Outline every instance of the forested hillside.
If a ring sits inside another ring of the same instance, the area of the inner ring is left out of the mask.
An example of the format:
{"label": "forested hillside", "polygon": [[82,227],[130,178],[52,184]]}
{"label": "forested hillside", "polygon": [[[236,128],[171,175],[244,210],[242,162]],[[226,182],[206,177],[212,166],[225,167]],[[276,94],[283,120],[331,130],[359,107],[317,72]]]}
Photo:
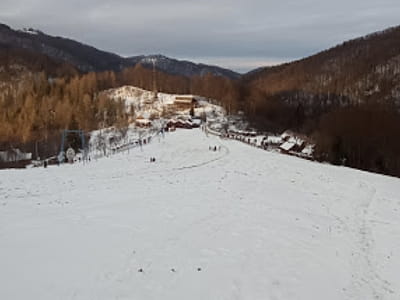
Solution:
{"label": "forested hillside", "polygon": [[153,68],[153,60],[157,69],[168,74],[186,76],[186,77],[201,76],[208,74],[224,77],[231,79],[238,79],[240,76],[240,74],[230,70],[215,66],[206,65],[201,63],[197,64],[189,61],[173,59],[162,55],[143,55],[139,56],[135,56],[127,58],[135,65],[140,64],[149,68]]}
{"label": "forested hillside", "polygon": [[261,69],[251,73],[243,78],[245,106],[247,114],[257,127],[272,130],[280,130],[290,128],[313,136],[317,144],[317,153],[320,159],[339,164],[344,164],[359,168],[400,175],[400,119],[399,115],[400,103],[400,27],[395,27],[368,36],[353,40],[305,59],[279,66]]}
{"label": "forested hillside", "polygon": [[[157,70],[156,75],[158,91],[169,93],[196,94],[217,100],[230,113],[243,112],[256,129],[274,132],[280,132],[289,129],[306,134],[314,139],[317,145],[316,158],[334,163],[400,176],[400,118],[399,114],[400,96],[400,27],[396,27],[361,38],[353,40],[305,59],[275,67],[261,68],[235,80],[209,73],[190,77],[170,74]],[[65,128],[90,130],[105,126],[116,125],[125,126],[128,118],[122,104],[101,96],[101,91],[124,85],[131,85],[150,90],[154,87],[152,70],[139,64],[119,71],[111,71],[82,73],[76,66],[24,49],[15,50],[3,44],[0,48],[0,144],[4,148],[20,144],[29,145],[36,141],[48,140],[52,136],[58,136],[60,130]],[[107,120],[103,119],[107,110]]]}
{"label": "forested hillside", "polygon": [[120,70],[131,65],[127,60],[115,54],[99,50],[95,48],[73,40],[61,37],[54,37],[37,30],[14,30],[5,24],[0,24],[0,48],[7,47],[11,49],[24,49],[36,54],[42,54],[47,56],[56,61],[68,63],[74,66],[81,71],[86,72],[93,71]]}
{"label": "forested hillside", "polygon": [[58,37],[52,36],[38,30],[32,29],[15,30],[4,24],[0,24],[0,51],[5,48],[18,51],[25,50],[31,53],[45,55],[55,61],[66,63],[71,65],[81,72],[120,71],[128,67],[132,67],[140,64],[148,68],[152,68],[155,60],[157,69],[168,74],[186,76],[201,76],[209,73],[216,76],[226,77],[232,79],[237,79],[240,75],[230,70],[216,66],[212,66],[204,64],[197,64],[187,61],[177,60],[161,55],[143,55],[126,58],[113,53],[107,52],[74,40],[62,37]]}
{"label": "forested hillside", "polygon": [[[0,96],[0,147],[5,148],[18,146],[29,149],[33,147],[34,142],[48,142],[53,138],[58,142],[60,130],[65,129],[82,129],[86,131],[97,129],[103,126],[126,126],[128,118],[123,104],[107,98],[101,91],[125,85],[131,85],[151,90],[153,86],[153,71],[139,65],[125,69],[121,72],[108,71],[102,72],[79,73],[71,66],[56,63],[45,57],[40,61],[42,57],[32,56],[36,60],[30,60],[29,55],[20,57],[11,51],[3,62],[3,79],[1,83],[2,89]],[[226,92],[236,90],[235,83],[224,77],[210,75],[190,78],[179,76],[175,76],[160,72],[156,72],[157,88],[162,92],[205,95],[214,99],[219,99],[233,109],[237,95]]]}
{"label": "forested hillside", "polygon": [[251,73],[243,79],[254,94],[249,102],[249,110],[253,112],[265,106],[265,99],[272,97],[278,97],[289,105],[302,105],[308,114],[317,113],[321,110],[335,106],[344,106],[368,103],[392,103],[400,106],[400,27],[396,27],[364,37],[343,43],[343,44],[310,57],[295,62],[273,67],[265,68]]}

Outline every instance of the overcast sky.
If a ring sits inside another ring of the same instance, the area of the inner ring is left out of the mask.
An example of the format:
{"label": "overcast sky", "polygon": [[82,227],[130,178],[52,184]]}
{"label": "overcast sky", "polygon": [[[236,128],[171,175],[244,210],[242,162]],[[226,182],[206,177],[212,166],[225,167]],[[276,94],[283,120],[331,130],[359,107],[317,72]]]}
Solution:
{"label": "overcast sky", "polygon": [[187,59],[199,62],[216,64],[243,72],[261,66],[279,63],[307,56],[352,38],[400,24],[400,0],[239,0],[216,0],[212,1],[198,0],[117,0],[113,1],[99,0],[0,0],[0,22],[7,24],[14,28],[33,27],[52,35],[69,37],[105,50],[125,56],[144,54],[162,54],[180,59]]}

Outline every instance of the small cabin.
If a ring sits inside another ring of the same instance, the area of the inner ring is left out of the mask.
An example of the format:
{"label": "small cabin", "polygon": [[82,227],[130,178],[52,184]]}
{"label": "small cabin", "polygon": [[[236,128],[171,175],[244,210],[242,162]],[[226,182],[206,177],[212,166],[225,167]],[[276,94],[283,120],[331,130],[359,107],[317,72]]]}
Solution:
{"label": "small cabin", "polygon": [[174,103],[174,104],[177,108],[184,109],[190,109],[197,106],[197,100],[195,96],[191,95],[178,95],[180,96],[175,96]]}
{"label": "small cabin", "polygon": [[5,168],[22,168],[26,167],[30,162],[31,164],[32,157],[32,153],[25,153],[23,152],[18,149],[11,149],[4,151],[0,151],[0,169]]}
{"label": "small cabin", "polygon": [[168,121],[166,125],[166,128],[170,129],[171,128],[181,128],[188,129],[197,128],[198,126],[190,120],[176,119],[172,119]]}
{"label": "small cabin", "polygon": [[279,147],[282,153],[288,154],[290,151],[294,151],[294,149],[296,145],[296,143],[287,141],[288,142],[285,142],[281,145]]}
{"label": "small cabin", "polygon": [[140,116],[136,118],[135,125],[138,127],[146,128],[151,127],[152,123],[149,119],[145,119],[144,117]]}
{"label": "small cabin", "polygon": [[287,154],[291,152],[301,152],[304,148],[306,144],[304,140],[301,138],[297,136],[291,136],[287,138],[286,141],[284,140],[283,144],[279,145],[281,146],[279,147],[282,153],[286,153]]}
{"label": "small cabin", "polygon": [[0,162],[16,162],[20,161],[31,160],[32,158],[32,153],[25,153],[20,150],[20,149],[9,149],[11,150],[1,151],[0,152]]}

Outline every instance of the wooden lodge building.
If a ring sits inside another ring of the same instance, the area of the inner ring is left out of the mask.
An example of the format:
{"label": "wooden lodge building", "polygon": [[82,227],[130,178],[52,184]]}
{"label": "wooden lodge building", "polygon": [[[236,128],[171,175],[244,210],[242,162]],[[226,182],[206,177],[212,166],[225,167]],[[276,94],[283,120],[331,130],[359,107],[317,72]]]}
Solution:
{"label": "wooden lodge building", "polygon": [[149,119],[145,119],[144,117],[140,116],[139,115],[136,119],[135,124],[138,127],[144,128],[148,128],[151,127],[152,123]]}
{"label": "wooden lodge building", "polygon": [[196,96],[190,95],[179,95],[175,97],[173,105],[178,109],[184,110],[185,109],[190,109],[196,107],[197,107],[198,100],[197,100]]}

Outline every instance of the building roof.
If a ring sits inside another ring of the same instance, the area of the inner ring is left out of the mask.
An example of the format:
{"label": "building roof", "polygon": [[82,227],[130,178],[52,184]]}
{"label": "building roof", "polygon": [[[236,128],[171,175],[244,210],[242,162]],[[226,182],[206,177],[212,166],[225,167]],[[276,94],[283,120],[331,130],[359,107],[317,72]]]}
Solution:
{"label": "building roof", "polygon": [[296,143],[288,141],[289,142],[286,142],[281,145],[280,144],[280,149],[284,150],[285,151],[290,151],[296,144]]}
{"label": "building roof", "polygon": [[136,123],[145,124],[151,124],[151,121],[148,119],[141,118],[137,118],[136,121]]}
{"label": "building roof", "polygon": [[19,150],[21,149],[9,149],[11,150],[4,151],[0,151],[0,161],[8,162],[11,161],[15,161],[28,160],[32,159],[32,153],[25,153],[21,151]]}
{"label": "building roof", "polygon": [[174,104],[175,103],[190,104],[196,100],[196,97],[192,95],[178,95],[180,96],[175,96]]}

